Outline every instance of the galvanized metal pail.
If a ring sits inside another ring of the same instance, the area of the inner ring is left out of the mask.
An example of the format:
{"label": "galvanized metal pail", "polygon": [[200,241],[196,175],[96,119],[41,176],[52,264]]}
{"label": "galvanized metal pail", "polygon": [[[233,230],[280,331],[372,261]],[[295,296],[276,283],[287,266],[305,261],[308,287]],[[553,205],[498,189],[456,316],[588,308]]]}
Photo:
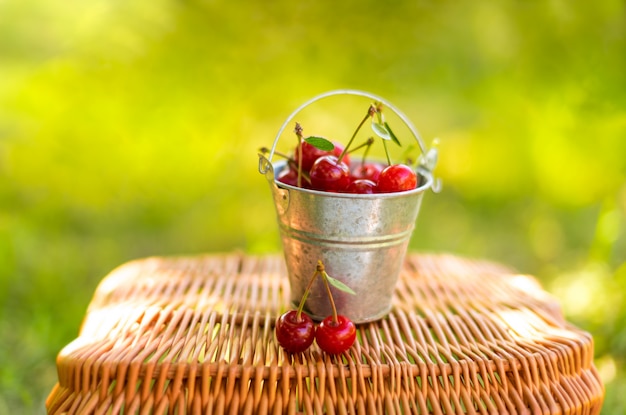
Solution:
{"label": "galvanized metal pail", "polygon": [[[328,92],[313,98],[294,111],[279,130],[268,158],[260,154],[259,171],[266,177],[272,191],[290,284],[292,302],[297,306],[311,277],[315,271],[318,260],[322,260],[329,275],[343,282],[355,291],[356,295],[334,290],[333,296],[339,313],[345,315],[357,324],[382,318],[389,312],[396,283],[399,276],[425,191],[435,186],[432,170],[436,162],[436,150],[432,149],[427,153],[419,135],[407,118],[395,107],[381,98],[365,92],[350,90],[340,90]],[[276,181],[282,169],[287,168],[285,160],[273,163],[271,159],[276,149],[276,145],[285,127],[301,109],[322,98],[342,94],[360,95],[378,101],[395,112],[407,125],[417,140],[424,157],[416,170],[418,177],[418,188],[406,192],[377,194],[354,194],[325,192],[290,186]],[[305,310],[313,319],[320,320],[333,313],[322,281],[318,279],[312,288],[305,305]]]}

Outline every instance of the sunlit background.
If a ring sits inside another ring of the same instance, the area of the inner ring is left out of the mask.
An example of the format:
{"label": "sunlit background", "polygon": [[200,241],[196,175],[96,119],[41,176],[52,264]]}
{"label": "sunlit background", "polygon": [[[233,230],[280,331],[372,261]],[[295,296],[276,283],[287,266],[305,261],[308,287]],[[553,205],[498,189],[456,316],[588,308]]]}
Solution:
{"label": "sunlit background", "polygon": [[[55,356],[62,347],[76,337],[85,309],[99,280],[119,264],[139,257],[242,250],[253,254],[280,251],[269,188],[257,170],[257,148],[271,144],[277,131],[290,112],[313,95],[339,88],[355,88],[378,94],[400,107],[418,128],[427,143],[439,138],[440,159],[436,172],[444,184],[441,194],[426,194],[411,248],[416,251],[443,251],[502,262],[539,278],[545,288],[560,299],[568,320],[594,334],[597,365],[608,390],[603,414],[626,413],[626,179],[626,6],[622,0],[570,1],[457,0],[447,1],[272,2],[188,0],[84,1],[4,0],[0,4],[0,413],[42,413],[45,399],[56,381]],[[330,112],[321,105],[319,122],[351,129],[362,116],[362,112]]]}

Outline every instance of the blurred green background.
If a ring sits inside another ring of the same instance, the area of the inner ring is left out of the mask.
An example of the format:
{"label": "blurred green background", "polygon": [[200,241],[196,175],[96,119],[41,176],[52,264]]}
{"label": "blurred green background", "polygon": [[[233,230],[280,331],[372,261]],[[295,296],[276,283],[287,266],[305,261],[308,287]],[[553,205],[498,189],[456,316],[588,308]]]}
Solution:
{"label": "blurred green background", "polygon": [[[401,108],[417,126],[426,141],[440,139],[440,160],[436,172],[445,185],[441,194],[426,194],[411,248],[417,251],[444,251],[503,262],[540,279],[546,289],[558,297],[569,320],[594,334],[596,362],[607,388],[603,414],[626,414],[626,218],[626,6],[622,0],[568,1],[457,0],[447,1],[272,2],[188,0],[84,1],[4,0],[0,8],[0,413],[43,413],[45,398],[56,381],[55,354],[75,337],[91,295],[101,278],[119,264],[138,257],[242,250],[253,254],[280,251],[269,188],[257,169],[257,148],[271,143],[284,119],[299,105],[316,94],[338,88],[357,88],[381,95]],[[349,112],[338,118],[352,128],[362,115]],[[320,119],[338,121],[321,108]]]}

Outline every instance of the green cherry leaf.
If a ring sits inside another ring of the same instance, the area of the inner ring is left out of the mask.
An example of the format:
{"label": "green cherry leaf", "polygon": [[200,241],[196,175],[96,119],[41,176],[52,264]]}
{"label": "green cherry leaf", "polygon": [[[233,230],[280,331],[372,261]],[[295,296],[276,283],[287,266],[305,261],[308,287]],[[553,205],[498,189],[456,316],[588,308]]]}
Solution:
{"label": "green cherry leaf", "polygon": [[304,137],[304,141],[320,150],[327,151],[332,151],[334,148],[334,144],[330,141],[325,138],[317,136],[310,136],[305,138]]}
{"label": "green cherry leaf", "polygon": [[401,144],[399,140],[396,135],[395,135],[387,122],[385,122],[384,125],[386,128],[390,136],[392,141],[394,141],[397,145],[401,147]]}
{"label": "green cherry leaf", "polygon": [[372,122],[371,127],[375,134],[379,137],[385,140],[391,140],[392,138],[387,127],[383,124],[373,121]]}
{"label": "green cherry leaf", "polygon": [[324,276],[330,284],[331,285],[341,291],[354,295],[356,295],[356,294],[352,289],[342,282],[334,278],[333,278],[324,271]]}

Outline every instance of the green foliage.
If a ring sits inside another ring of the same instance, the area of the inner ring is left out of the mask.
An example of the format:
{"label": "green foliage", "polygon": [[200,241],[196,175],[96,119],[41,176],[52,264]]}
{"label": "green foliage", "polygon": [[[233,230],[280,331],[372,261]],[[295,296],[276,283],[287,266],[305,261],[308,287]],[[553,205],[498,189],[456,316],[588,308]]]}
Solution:
{"label": "green foliage", "polygon": [[332,151],[334,148],[334,144],[330,141],[322,137],[312,136],[310,136],[303,139],[304,141],[321,150],[326,151]]}
{"label": "green foliage", "polygon": [[[55,2],[32,0],[0,2],[0,243],[0,413],[38,412],[56,379],[55,356],[76,334],[86,307],[99,280],[113,268],[130,259],[152,255],[188,254],[239,249],[249,252],[277,252],[280,248],[269,191],[257,168],[257,148],[269,145],[286,116],[308,98],[330,89],[355,88],[378,94],[400,107],[417,126],[428,144],[438,136],[440,156],[436,172],[443,182],[443,193],[426,195],[411,248],[491,258],[538,276],[547,288],[561,300],[568,319],[595,335],[597,364],[608,388],[604,414],[626,413],[626,312],[623,295],[626,289],[626,51],[625,5],[617,0],[587,2],[487,0],[374,2],[237,2],[194,0]],[[362,100],[355,106],[331,100],[315,109],[316,124],[302,121],[311,133],[345,142],[362,115]],[[407,147],[406,132],[386,113],[398,139]]]}

